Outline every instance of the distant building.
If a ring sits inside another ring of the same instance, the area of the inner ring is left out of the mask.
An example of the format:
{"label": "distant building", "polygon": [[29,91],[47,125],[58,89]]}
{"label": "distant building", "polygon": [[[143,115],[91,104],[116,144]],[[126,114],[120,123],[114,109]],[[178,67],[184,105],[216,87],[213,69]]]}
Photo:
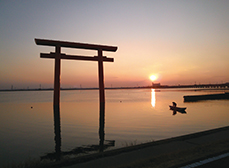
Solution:
{"label": "distant building", "polygon": [[159,83],[152,83],[152,87],[160,87],[162,85]]}

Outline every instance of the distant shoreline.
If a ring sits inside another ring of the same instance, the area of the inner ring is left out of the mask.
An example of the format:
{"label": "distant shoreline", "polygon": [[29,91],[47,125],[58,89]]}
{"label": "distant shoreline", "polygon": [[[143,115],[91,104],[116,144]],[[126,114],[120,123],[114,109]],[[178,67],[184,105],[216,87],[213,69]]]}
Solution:
{"label": "distant shoreline", "polygon": [[[222,84],[213,84],[191,85],[168,85],[152,86],[148,86],[130,87],[106,87],[105,90],[109,90],[124,89],[182,89],[187,88],[194,90],[192,91],[209,90],[229,90],[229,83],[226,83]],[[0,92],[17,91],[52,91],[55,89],[51,88],[36,88],[34,89],[1,89]],[[99,88],[60,88],[60,90],[99,90]]]}

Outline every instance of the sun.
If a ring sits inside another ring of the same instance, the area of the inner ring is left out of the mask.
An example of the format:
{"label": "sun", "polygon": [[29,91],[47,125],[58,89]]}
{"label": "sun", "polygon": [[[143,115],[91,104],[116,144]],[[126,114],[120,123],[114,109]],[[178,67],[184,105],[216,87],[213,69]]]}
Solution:
{"label": "sun", "polygon": [[149,77],[151,81],[155,81],[157,78],[157,76],[156,75],[152,75]]}

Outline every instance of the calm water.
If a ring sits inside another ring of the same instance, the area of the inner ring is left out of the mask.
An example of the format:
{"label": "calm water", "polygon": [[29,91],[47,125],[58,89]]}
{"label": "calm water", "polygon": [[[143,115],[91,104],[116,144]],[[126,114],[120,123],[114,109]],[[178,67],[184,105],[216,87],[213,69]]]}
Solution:
{"label": "calm water", "polygon": [[[182,90],[184,91],[169,90],[138,89],[140,90],[106,90],[105,121],[105,140],[115,140],[115,146],[110,149],[123,147],[132,143],[137,144],[196,132],[229,125],[229,100],[219,100],[203,101],[192,103],[183,103],[183,95],[208,94],[209,91],[195,91]],[[22,161],[31,158],[37,158],[51,152],[55,152],[53,108],[53,91],[28,91],[26,92],[0,92],[0,162],[3,164]],[[61,151],[69,151],[77,147],[85,145],[99,145],[99,109],[98,90],[91,90],[89,91],[61,91],[61,106],[60,110],[61,124]],[[187,107],[186,114],[177,113],[173,115],[168,106],[172,104],[173,100],[181,107]]]}

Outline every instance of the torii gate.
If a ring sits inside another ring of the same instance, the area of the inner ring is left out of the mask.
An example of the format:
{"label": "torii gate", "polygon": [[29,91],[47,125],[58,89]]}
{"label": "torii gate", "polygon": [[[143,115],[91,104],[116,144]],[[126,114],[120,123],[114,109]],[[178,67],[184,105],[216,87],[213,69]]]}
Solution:
{"label": "torii gate", "polygon": [[[49,54],[45,53],[41,53],[40,56],[42,58],[51,58],[55,59],[54,90],[54,98],[53,102],[54,112],[54,120],[55,130],[56,136],[60,137],[60,135],[58,135],[60,131],[60,116],[59,112],[60,102],[60,75],[61,59],[81,60],[88,61],[98,61],[99,86],[100,106],[100,127],[99,132],[102,137],[101,139],[104,140],[104,118],[105,102],[104,83],[103,62],[114,62],[114,58],[107,58],[105,55],[104,57],[102,51],[106,51],[115,52],[117,49],[117,47],[113,46],[100,45],[92,44],[81,43],[71,42],[61,41],[42,39],[35,39],[35,43],[38,45],[50,46],[54,46],[55,48],[55,53],[50,52],[52,53]],[[89,56],[67,55],[61,53],[61,47],[71,48],[84,49],[93,50],[97,50],[98,52],[98,56],[91,57]]]}

